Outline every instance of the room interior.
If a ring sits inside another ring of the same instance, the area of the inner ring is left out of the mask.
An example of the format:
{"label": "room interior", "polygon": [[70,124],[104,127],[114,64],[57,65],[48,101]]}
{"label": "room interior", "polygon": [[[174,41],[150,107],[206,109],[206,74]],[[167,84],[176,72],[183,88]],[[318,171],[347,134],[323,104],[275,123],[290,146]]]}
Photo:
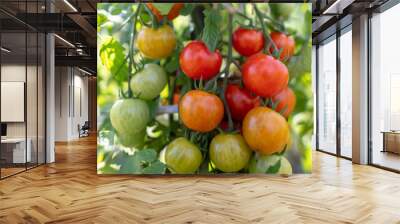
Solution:
{"label": "room interior", "polygon": [[[0,164],[0,222],[12,223],[25,222],[67,222],[76,223],[95,220],[100,223],[124,222],[153,223],[189,223],[217,221],[224,223],[315,223],[398,223],[400,219],[399,183],[400,163],[400,102],[397,97],[400,92],[400,66],[398,59],[400,32],[396,28],[400,19],[400,3],[395,0],[318,0],[312,1],[313,60],[312,77],[314,97],[313,173],[308,175],[251,177],[229,176],[220,178],[198,177],[161,177],[101,176],[96,174],[97,113],[96,42],[96,3],[108,1],[98,0],[70,0],[50,1],[2,0],[0,4],[0,117],[1,129]],[[80,137],[80,130],[87,120],[90,124],[89,137]],[[54,18],[44,14],[50,11],[55,12]],[[26,12],[31,13],[29,22]],[[358,63],[361,57],[365,63]]]}

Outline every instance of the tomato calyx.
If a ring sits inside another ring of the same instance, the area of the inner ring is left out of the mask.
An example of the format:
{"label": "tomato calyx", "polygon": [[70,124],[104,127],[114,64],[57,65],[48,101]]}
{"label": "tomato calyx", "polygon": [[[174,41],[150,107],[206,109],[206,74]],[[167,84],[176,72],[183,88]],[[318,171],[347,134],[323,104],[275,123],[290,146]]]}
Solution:
{"label": "tomato calyx", "polygon": [[286,117],[285,114],[288,110],[288,106],[286,104],[282,109],[278,110],[277,108],[280,103],[279,101],[275,101],[271,98],[262,98],[261,101],[261,106],[267,107],[275,111],[284,117]]}

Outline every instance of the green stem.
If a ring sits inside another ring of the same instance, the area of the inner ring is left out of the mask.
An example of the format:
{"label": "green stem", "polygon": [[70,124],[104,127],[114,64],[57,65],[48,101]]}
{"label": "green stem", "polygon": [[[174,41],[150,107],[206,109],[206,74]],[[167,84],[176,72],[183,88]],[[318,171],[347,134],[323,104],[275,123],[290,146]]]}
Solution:
{"label": "green stem", "polygon": [[246,15],[238,11],[236,11],[235,14],[242,17],[243,18],[250,21],[253,20]]}
{"label": "green stem", "polygon": [[224,104],[226,113],[227,113],[228,119],[228,131],[231,131],[233,128],[233,123],[229,107],[226,100],[225,95],[226,88],[228,83],[229,69],[232,62],[232,38],[233,28],[232,24],[233,16],[232,14],[229,14],[228,21],[229,40],[228,47],[228,54],[227,61],[224,73],[225,75],[223,81],[223,86],[221,94],[220,92],[220,97],[222,100]]}
{"label": "green stem", "polygon": [[[169,81],[168,82],[169,91],[167,101],[168,99],[168,105],[172,105],[173,104],[174,92],[176,84],[176,77],[169,75],[168,78]],[[169,125],[168,132],[168,137],[170,137],[171,133],[171,125],[173,121],[173,114],[170,113],[168,116],[168,121]]]}
{"label": "green stem", "polygon": [[[132,67],[134,63],[134,49],[133,51],[134,45],[134,41],[136,34],[136,28],[137,18],[141,9],[141,3],[139,3],[138,7],[135,13],[133,18],[133,22],[131,30],[131,36],[129,46],[129,65],[128,84],[128,97],[132,97],[132,91],[130,86],[130,82],[132,77]],[[135,72],[137,72],[136,70]]]}
{"label": "green stem", "polygon": [[262,14],[258,8],[255,3],[253,3],[253,7],[257,16],[258,19],[261,25],[262,29],[263,32],[266,39],[269,44],[265,45],[265,50],[268,52],[269,45],[271,44],[273,46],[274,52],[275,52],[279,51],[277,47],[273,41],[272,40],[270,36],[267,32],[265,26]]}

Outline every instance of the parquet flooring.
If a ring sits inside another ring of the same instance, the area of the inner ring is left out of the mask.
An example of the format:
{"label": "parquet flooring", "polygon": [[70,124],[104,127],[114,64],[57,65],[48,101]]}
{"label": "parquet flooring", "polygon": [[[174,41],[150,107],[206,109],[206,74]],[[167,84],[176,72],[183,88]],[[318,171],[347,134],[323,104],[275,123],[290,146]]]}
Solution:
{"label": "parquet flooring", "polygon": [[0,223],[174,223],[331,223],[400,223],[400,175],[368,166],[352,165],[350,161],[340,159],[315,151],[313,175],[295,175],[288,178],[272,176],[184,177],[146,177],[124,176],[96,176],[96,139],[92,137],[68,144],[57,144],[56,164],[43,166],[4,180],[0,181]]}

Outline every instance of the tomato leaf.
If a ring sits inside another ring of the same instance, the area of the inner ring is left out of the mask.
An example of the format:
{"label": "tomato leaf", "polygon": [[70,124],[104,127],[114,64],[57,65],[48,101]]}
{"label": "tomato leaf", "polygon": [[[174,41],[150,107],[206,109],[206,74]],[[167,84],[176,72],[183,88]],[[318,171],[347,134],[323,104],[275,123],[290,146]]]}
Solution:
{"label": "tomato leaf", "polygon": [[279,170],[281,166],[281,160],[279,159],[277,163],[272,166],[271,166],[267,169],[266,173],[273,174],[277,173]]}
{"label": "tomato leaf", "polygon": [[[145,149],[137,151],[132,155],[128,155],[127,153],[120,151],[113,160],[108,163],[101,171],[106,174],[108,173],[129,174],[161,174],[165,173],[165,169],[166,169],[165,165],[160,162],[157,157],[157,152],[153,149]],[[113,164],[120,166],[119,171],[115,170],[115,172],[110,165]]]}
{"label": "tomato leaf", "polygon": [[208,47],[210,51],[215,51],[215,49],[219,41],[221,35],[220,32],[220,28],[221,16],[217,10],[213,9],[207,9],[203,12],[205,16],[204,23],[204,27],[201,39],[205,42]]}
{"label": "tomato leaf", "polygon": [[184,4],[184,7],[180,10],[180,14],[186,16],[186,15],[190,15],[193,9],[194,9],[194,5],[196,4],[193,3],[188,3]]}
{"label": "tomato leaf", "polygon": [[154,7],[155,6],[157,8],[161,15],[168,15],[169,11],[170,11],[174,4],[175,3],[152,3]]}
{"label": "tomato leaf", "polygon": [[105,10],[99,10],[97,16],[97,21],[98,31],[101,25],[102,26],[104,23],[108,21],[107,13],[108,14]]}
{"label": "tomato leaf", "polygon": [[179,56],[178,52],[181,52],[177,50],[173,57],[168,61],[164,67],[167,73],[172,73],[178,69],[179,67]]}
{"label": "tomato leaf", "polygon": [[164,174],[166,170],[166,166],[160,161],[158,160],[152,163],[147,167],[143,169],[143,174]]}
{"label": "tomato leaf", "polygon": [[102,43],[100,49],[100,55],[101,61],[102,63],[105,67],[117,81],[121,82],[127,80],[128,74],[128,66],[126,63],[126,59],[125,61],[126,56],[124,53],[124,49],[121,43],[114,38],[112,37],[107,37]]}
{"label": "tomato leaf", "polygon": [[134,156],[138,157],[141,162],[145,162],[150,163],[156,160],[157,160],[157,152],[153,149],[144,149],[135,152]]}

